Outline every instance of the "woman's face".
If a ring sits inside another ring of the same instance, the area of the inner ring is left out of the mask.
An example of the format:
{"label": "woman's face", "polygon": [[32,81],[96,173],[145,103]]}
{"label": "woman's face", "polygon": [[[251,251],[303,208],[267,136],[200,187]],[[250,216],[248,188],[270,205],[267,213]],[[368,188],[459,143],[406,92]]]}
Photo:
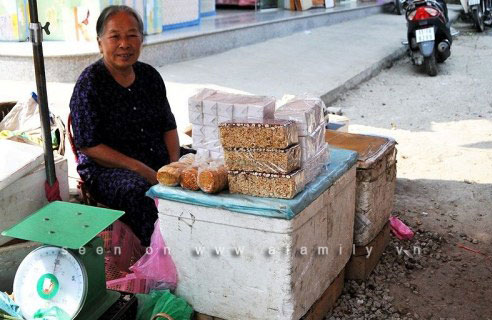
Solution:
{"label": "woman's face", "polygon": [[131,14],[124,12],[118,12],[109,18],[104,28],[103,35],[98,40],[99,47],[105,62],[111,69],[115,69],[119,71],[126,71],[138,60],[143,40],[138,28],[138,22]]}

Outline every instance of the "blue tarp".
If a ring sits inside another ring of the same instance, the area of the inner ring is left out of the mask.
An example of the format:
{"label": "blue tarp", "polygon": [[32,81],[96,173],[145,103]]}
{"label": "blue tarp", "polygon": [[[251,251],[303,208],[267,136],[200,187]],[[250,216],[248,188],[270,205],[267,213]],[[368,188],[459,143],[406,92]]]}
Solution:
{"label": "blue tarp", "polygon": [[306,188],[294,198],[289,200],[272,198],[263,198],[230,193],[226,191],[216,195],[207,194],[200,191],[191,191],[185,190],[179,187],[168,187],[160,185],[153,186],[147,193],[148,197],[170,200],[190,204],[224,209],[236,212],[290,220],[297,214],[304,209],[356,163],[357,159],[357,153],[349,150],[330,148],[330,163],[324,167],[322,171],[316,179],[305,187]]}

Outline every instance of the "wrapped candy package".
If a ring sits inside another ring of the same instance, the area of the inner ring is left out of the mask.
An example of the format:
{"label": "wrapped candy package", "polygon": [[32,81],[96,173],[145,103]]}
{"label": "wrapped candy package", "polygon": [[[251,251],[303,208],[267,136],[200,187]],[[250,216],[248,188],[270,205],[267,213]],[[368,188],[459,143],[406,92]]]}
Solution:
{"label": "wrapped candy package", "polygon": [[262,197],[280,198],[287,199],[295,198],[293,197],[302,190],[305,184],[304,171],[301,169],[289,174],[275,174],[251,172],[233,171],[229,171],[228,178],[230,192]]}
{"label": "wrapped candy package", "polygon": [[324,165],[327,165],[329,160],[329,151],[328,144],[324,143],[324,146],[307,162],[303,164],[302,169],[304,172],[304,182],[303,187],[309,183],[315,179],[321,171]]}
{"label": "wrapped candy package", "polygon": [[278,108],[275,112],[275,118],[277,119],[292,120],[296,122],[298,129],[299,136],[308,136],[312,134],[323,121],[323,111],[324,103],[319,99],[295,99]]}
{"label": "wrapped candy package", "polygon": [[189,99],[188,108],[189,116],[189,120],[193,125],[192,129],[193,147],[196,149],[208,149],[213,159],[223,159],[223,154],[218,135],[218,126],[220,123],[242,118],[253,118],[258,119],[273,118],[275,107],[275,98],[272,97],[236,94],[222,92],[210,89],[203,89]]}
{"label": "wrapped candy package", "polygon": [[318,126],[314,132],[307,136],[299,136],[299,143],[301,150],[301,162],[304,163],[310,160],[314,156],[315,156],[320,149],[325,145],[325,128],[324,123]]}
{"label": "wrapped candy package", "polygon": [[300,167],[300,158],[301,154],[299,145],[294,145],[286,149],[258,148],[231,148],[225,149],[225,163],[228,169],[234,171],[250,171],[268,173],[278,173],[285,174],[294,171]]}
{"label": "wrapped candy package", "polygon": [[298,144],[298,139],[297,128],[294,121],[282,120],[264,119],[264,120],[249,119],[243,120],[235,120],[221,123],[219,126],[221,143],[224,148],[269,148],[284,149],[294,144]]}

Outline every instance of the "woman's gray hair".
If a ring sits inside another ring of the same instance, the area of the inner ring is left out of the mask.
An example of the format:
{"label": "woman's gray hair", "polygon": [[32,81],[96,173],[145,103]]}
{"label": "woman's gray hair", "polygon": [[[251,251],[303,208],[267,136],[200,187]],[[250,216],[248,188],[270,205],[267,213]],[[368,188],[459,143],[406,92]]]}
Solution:
{"label": "woman's gray hair", "polygon": [[100,37],[103,35],[104,29],[109,18],[114,15],[121,12],[125,12],[135,17],[137,21],[138,25],[138,30],[142,36],[143,40],[144,32],[144,27],[143,22],[139,14],[132,8],[128,6],[122,5],[114,5],[106,7],[99,15],[96,25],[97,36]]}

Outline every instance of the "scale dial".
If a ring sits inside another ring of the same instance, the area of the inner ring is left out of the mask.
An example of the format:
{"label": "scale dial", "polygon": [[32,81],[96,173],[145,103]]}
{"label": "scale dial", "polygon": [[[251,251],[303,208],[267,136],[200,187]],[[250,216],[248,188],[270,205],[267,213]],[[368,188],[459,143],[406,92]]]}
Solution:
{"label": "scale dial", "polygon": [[87,274],[85,268],[80,261],[72,252],[59,247],[51,246],[43,246],[36,249],[26,256],[20,265],[15,275],[13,289],[16,302],[19,305],[23,315],[28,319],[32,319],[36,311],[56,306],[64,310],[73,319],[80,311],[87,295]]}

